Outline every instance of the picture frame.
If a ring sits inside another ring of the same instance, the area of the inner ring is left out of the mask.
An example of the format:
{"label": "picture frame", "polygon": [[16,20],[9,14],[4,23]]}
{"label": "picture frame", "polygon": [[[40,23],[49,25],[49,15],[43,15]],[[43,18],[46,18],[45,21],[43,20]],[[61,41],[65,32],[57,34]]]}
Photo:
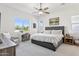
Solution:
{"label": "picture frame", "polygon": [[49,21],[49,25],[59,25],[59,17],[54,17],[56,18],[50,18]]}

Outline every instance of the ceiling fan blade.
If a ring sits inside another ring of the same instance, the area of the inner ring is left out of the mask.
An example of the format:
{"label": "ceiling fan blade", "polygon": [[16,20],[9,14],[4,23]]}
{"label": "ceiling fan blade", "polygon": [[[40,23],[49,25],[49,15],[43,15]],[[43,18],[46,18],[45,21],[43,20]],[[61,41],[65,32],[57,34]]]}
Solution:
{"label": "ceiling fan blade", "polygon": [[49,12],[45,12],[43,13],[50,14]]}
{"label": "ceiling fan blade", "polygon": [[50,8],[46,7],[43,9],[46,10]]}
{"label": "ceiling fan blade", "polygon": [[41,5],[39,7],[41,8],[37,8],[33,7],[39,12],[35,12],[33,13],[37,13],[41,12],[47,14],[51,14],[45,10],[50,9],[47,7],[46,6],[43,10],[42,7],[42,3],[38,4]]}

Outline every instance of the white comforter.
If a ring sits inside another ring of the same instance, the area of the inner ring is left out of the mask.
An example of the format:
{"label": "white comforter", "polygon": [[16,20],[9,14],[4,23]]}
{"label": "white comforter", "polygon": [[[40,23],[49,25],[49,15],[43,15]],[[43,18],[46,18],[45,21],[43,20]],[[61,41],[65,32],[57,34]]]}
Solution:
{"label": "white comforter", "polygon": [[53,44],[56,48],[58,46],[58,42],[62,39],[63,35],[61,34],[51,34],[39,33],[35,33],[37,34],[33,34],[31,35],[31,39],[32,39],[40,41],[53,43]]}

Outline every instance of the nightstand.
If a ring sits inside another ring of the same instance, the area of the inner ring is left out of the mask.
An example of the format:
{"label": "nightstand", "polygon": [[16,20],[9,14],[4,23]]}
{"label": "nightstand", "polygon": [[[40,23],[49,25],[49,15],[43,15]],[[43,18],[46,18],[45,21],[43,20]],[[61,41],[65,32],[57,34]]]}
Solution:
{"label": "nightstand", "polygon": [[69,37],[65,36],[64,39],[64,43],[72,45],[74,45],[74,41],[72,36]]}

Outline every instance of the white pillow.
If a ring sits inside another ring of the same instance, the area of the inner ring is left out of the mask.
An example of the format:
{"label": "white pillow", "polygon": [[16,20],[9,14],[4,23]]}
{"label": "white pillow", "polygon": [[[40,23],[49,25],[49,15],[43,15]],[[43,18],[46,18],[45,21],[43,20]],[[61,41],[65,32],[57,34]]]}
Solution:
{"label": "white pillow", "polygon": [[54,34],[62,34],[62,30],[52,30],[51,33]]}
{"label": "white pillow", "polygon": [[11,39],[11,37],[10,33],[3,33],[3,37],[7,39]]}
{"label": "white pillow", "polygon": [[49,30],[45,30],[45,32],[43,33],[50,34],[51,31]]}

